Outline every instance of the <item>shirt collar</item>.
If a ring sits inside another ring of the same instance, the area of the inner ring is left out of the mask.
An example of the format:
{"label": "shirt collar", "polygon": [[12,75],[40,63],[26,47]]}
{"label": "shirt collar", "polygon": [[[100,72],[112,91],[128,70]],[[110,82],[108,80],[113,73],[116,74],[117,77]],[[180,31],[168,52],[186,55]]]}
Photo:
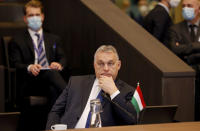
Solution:
{"label": "shirt collar", "polygon": [[[196,25],[198,28],[199,25],[200,19],[195,23],[193,24]],[[188,26],[193,25],[189,22],[187,22],[187,24]]]}
{"label": "shirt collar", "polygon": [[97,87],[99,84],[99,80],[96,78],[94,82],[93,86]]}
{"label": "shirt collar", "polygon": [[43,30],[41,29],[37,32],[34,31],[28,28],[28,31],[32,38],[35,37],[36,32],[37,33],[41,36],[43,32]]}
{"label": "shirt collar", "polygon": [[169,15],[169,8],[165,5],[163,3],[159,2],[158,5],[162,6],[168,13]]}

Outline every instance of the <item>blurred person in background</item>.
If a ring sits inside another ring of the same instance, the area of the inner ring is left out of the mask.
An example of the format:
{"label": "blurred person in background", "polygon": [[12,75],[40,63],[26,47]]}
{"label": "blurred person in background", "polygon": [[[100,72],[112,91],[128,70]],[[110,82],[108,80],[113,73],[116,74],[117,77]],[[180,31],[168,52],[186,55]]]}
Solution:
{"label": "blurred person in background", "polygon": [[182,15],[184,19],[184,21],[178,23],[170,27],[166,37],[165,40],[171,50],[180,58],[189,65],[196,71],[195,92],[195,120],[200,120],[200,18],[199,14],[200,10],[200,0],[183,0],[182,5]]}
{"label": "blurred person in background", "polygon": [[143,25],[144,23],[144,28],[156,38],[161,42],[164,43],[164,40],[166,32],[171,25],[173,25],[172,19],[170,17],[169,13],[171,8],[174,8],[178,6],[181,0],[160,0],[159,2],[154,9],[150,11],[148,15],[144,18]]}
{"label": "blurred person in background", "polygon": [[147,0],[130,0],[130,6],[127,10],[127,12],[126,10],[127,14],[139,24],[141,25],[143,24],[143,20],[144,16],[146,16],[148,14],[149,8],[148,10],[148,5]]}

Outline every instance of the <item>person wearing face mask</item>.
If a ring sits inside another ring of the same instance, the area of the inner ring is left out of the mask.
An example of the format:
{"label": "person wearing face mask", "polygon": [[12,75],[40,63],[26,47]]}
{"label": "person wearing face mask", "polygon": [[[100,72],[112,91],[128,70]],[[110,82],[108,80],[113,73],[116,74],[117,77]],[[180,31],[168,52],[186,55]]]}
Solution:
{"label": "person wearing face mask", "polygon": [[149,10],[148,5],[148,1],[146,0],[139,0],[138,5],[140,13],[143,18],[148,14]]}
{"label": "person wearing face mask", "polygon": [[200,18],[199,14],[200,10],[200,0],[183,0],[182,5],[182,15],[184,19],[185,20],[181,22],[174,25],[170,27],[166,38],[167,43],[170,49],[178,56],[189,65],[196,71],[195,92],[195,120],[200,120],[200,22]]}
{"label": "person wearing face mask", "polygon": [[[61,43],[59,38],[55,35],[48,33],[43,30],[42,25],[44,20],[43,7],[41,2],[37,0],[30,0],[24,7],[24,21],[27,26],[27,28],[24,32],[19,34],[13,38],[9,44],[9,55],[10,63],[12,67],[16,68],[17,72],[17,83],[18,101],[19,107],[22,111],[22,116],[31,115],[29,114],[24,115],[23,113],[28,111],[24,111],[24,98],[28,96],[34,96],[47,95],[49,104],[49,109],[51,108],[58,96],[66,86],[66,82],[65,81],[60,74],[66,66],[66,62],[65,60],[64,53],[61,48]],[[41,130],[39,129],[35,129],[36,126],[33,126],[34,122],[30,122],[31,118],[27,119],[23,121],[21,129],[24,130],[31,130],[30,127],[34,130]],[[38,125],[42,125],[39,122]],[[46,113],[49,111],[47,109]]]}
{"label": "person wearing face mask", "polygon": [[146,17],[145,17],[143,22],[144,28],[156,38],[162,43],[164,44],[164,40],[166,31],[173,23],[171,19],[169,14],[169,10],[178,6],[181,0],[160,0],[159,2],[154,9],[150,11]]}
{"label": "person wearing face mask", "polygon": [[145,5],[141,5],[143,4],[139,5],[140,1],[141,0],[130,0],[130,7],[126,10],[128,11],[126,11],[128,15],[138,23],[138,24],[143,25],[143,15],[145,15],[147,11],[148,7]]}

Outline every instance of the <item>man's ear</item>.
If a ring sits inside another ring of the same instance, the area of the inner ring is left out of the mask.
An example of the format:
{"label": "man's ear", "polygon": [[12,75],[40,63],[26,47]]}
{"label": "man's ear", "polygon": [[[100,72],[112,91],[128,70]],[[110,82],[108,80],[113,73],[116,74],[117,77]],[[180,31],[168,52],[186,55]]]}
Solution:
{"label": "man's ear", "polygon": [[44,13],[42,13],[41,16],[42,22],[43,22],[45,17]]}
{"label": "man's ear", "polygon": [[27,17],[25,16],[24,15],[23,19],[26,24],[29,23],[27,21]]}
{"label": "man's ear", "polygon": [[122,61],[118,60],[118,71],[121,67],[121,62]]}

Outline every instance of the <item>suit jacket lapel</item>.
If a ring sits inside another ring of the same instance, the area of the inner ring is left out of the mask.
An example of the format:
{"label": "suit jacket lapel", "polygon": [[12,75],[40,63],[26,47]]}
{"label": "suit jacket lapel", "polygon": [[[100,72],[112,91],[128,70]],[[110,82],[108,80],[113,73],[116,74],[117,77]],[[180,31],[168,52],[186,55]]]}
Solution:
{"label": "suit jacket lapel", "polygon": [[25,35],[26,40],[25,41],[30,49],[32,54],[33,54],[34,58],[35,56],[34,47],[33,43],[34,44],[32,39],[28,31],[27,32],[26,30]]}
{"label": "suit jacket lapel", "polygon": [[[192,40],[189,30],[188,26],[186,21],[184,21],[181,26],[182,26],[182,33],[183,33],[185,38],[189,41],[193,41]],[[189,44],[189,43],[188,42],[188,44]]]}
{"label": "suit jacket lapel", "polygon": [[82,113],[87,103],[87,101],[89,97],[90,93],[94,83],[94,81],[96,77],[94,75],[90,76],[86,84],[87,85],[84,85],[82,86],[87,88],[82,88],[83,90],[83,95],[81,101],[82,99],[81,112]]}
{"label": "suit jacket lapel", "polygon": [[[43,32],[43,36],[44,40],[45,49],[47,60],[49,60],[50,49],[50,45],[51,45],[49,40],[45,32]],[[50,63],[49,62],[49,64],[50,64]]]}

